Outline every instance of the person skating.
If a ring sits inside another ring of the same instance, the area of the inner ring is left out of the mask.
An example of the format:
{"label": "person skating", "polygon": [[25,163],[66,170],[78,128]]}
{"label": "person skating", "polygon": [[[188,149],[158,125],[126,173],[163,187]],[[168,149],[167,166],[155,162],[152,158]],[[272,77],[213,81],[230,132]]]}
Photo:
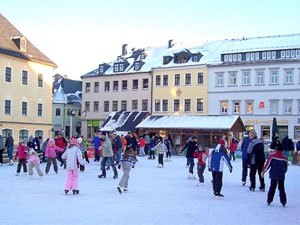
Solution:
{"label": "person skating", "polygon": [[4,165],[3,164],[3,153],[5,149],[4,139],[3,138],[1,134],[0,135],[0,166]]}
{"label": "person skating", "polygon": [[131,146],[127,146],[122,155],[120,160],[120,164],[118,166],[119,170],[121,167],[123,171],[123,175],[118,185],[117,189],[120,194],[122,194],[122,192],[126,192],[128,191],[128,187],[129,175],[131,168],[134,168],[135,164],[137,161],[136,156]]}
{"label": "person skating", "polygon": [[198,160],[197,165],[197,172],[199,179],[199,184],[196,186],[202,186],[204,183],[204,176],[203,174],[205,170],[206,166],[206,162],[208,155],[206,151],[206,149],[205,145],[201,144],[200,146],[199,144],[199,150],[195,152],[196,155]]}
{"label": "person skating", "polygon": [[[65,138],[63,136],[62,132],[60,132],[59,131],[58,136],[55,140],[55,145],[60,148],[64,150],[65,150],[67,146],[67,142]],[[61,157],[63,153],[64,152],[58,152],[57,155],[57,160],[61,163],[60,166],[60,167],[65,166],[65,162],[64,161]]]}
{"label": "person skating", "polygon": [[192,140],[188,142],[187,149],[187,154],[186,154],[188,165],[189,163],[189,174],[188,178],[191,179],[196,179],[196,178],[193,174],[194,164],[195,166],[194,159],[194,152],[198,149],[197,144],[197,138],[196,136],[192,136],[191,139]]}
{"label": "person skating", "polygon": [[23,171],[26,175],[27,171],[27,169],[26,160],[28,151],[27,150],[27,146],[25,146],[24,141],[20,141],[18,147],[17,146],[17,151],[15,156],[15,160],[19,159],[18,160],[18,164],[17,167],[16,176],[18,176],[19,175],[21,170],[21,166],[23,166]]}
{"label": "person skating", "polygon": [[166,155],[166,160],[164,161],[169,162],[171,161],[171,144],[167,136],[166,135],[163,139],[163,141],[167,148]]}
{"label": "person skating", "polygon": [[82,155],[83,155],[86,162],[89,163],[89,160],[87,152],[88,145],[88,141],[87,143],[86,139],[84,139],[84,136],[79,136],[81,137],[77,138],[78,143],[79,147],[80,151],[81,149]]}
{"label": "person skating", "polygon": [[288,160],[284,155],[282,151],[283,151],[282,145],[278,144],[275,149],[275,153],[271,154],[265,164],[262,172],[260,177],[264,177],[264,173],[269,169],[270,169],[269,174],[269,178],[271,179],[270,184],[270,188],[268,194],[267,200],[267,204],[270,205],[273,201],[277,185],[278,185],[279,195],[281,204],[285,207],[287,200],[284,183],[285,181],[285,173],[287,172],[288,166]]}
{"label": "person skating", "polygon": [[161,168],[163,168],[164,167],[163,160],[164,153],[167,151],[167,147],[166,146],[163,142],[162,137],[159,137],[159,139],[158,143],[154,148],[154,150],[156,150],[158,154],[158,166],[156,167]]}
{"label": "person skating", "polygon": [[155,159],[154,149],[155,145],[154,142],[154,138],[155,137],[151,138],[149,143],[148,146],[148,147],[150,151],[149,150],[149,155],[148,159]]}
{"label": "person skating", "polygon": [[53,167],[56,174],[58,173],[57,160],[56,161],[57,151],[58,153],[62,153],[65,151],[62,149],[55,145],[55,141],[52,139],[50,139],[47,144],[46,150],[45,153],[45,157],[49,158],[48,159],[47,164],[45,170],[45,172],[47,175],[50,169],[52,163],[53,165]]}
{"label": "person skating", "polygon": [[208,170],[212,172],[213,182],[213,188],[214,196],[218,198],[221,198],[225,196],[221,193],[222,186],[223,172],[223,168],[224,162],[225,162],[229,169],[230,173],[231,173],[233,168],[230,162],[230,160],[227,154],[227,151],[225,147],[225,142],[222,138],[216,147],[212,152],[209,158],[208,163]]}
{"label": "person skating", "polygon": [[94,137],[92,141],[94,148],[94,162],[98,162],[100,161],[99,146],[101,145],[101,141],[99,135],[98,137],[98,133],[96,133],[95,132]]}
{"label": "person skating", "polygon": [[35,150],[31,149],[29,152],[29,159],[27,161],[29,164],[29,169],[28,167],[29,172],[29,176],[32,177],[33,173],[33,167],[35,167],[37,172],[41,179],[42,177],[43,179],[43,174],[41,170],[40,169],[40,160],[38,156],[38,155]]}
{"label": "person skating", "polygon": [[243,139],[242,146],[241,145],[242,151],[242,185],[245,186],[248,173],[248,155],[247,151],[249,144],[251,140],[250,140],[249,136],[245,136]]}
{"label": "person skating", "polygon": [[76,138],[71,138],[69,147],[67,149],[62,155],[62,159],[66,160],[67,178],[64,192],[65,192],[66,195],[71,189],[74,195],[79,194],[78,185],[78,162],[80,165],[80,170],[84,172],[84,162],[82,156],[82,154],[78,146],[78,142]]}
{"label": "person skating", "polygon": [[9,165],[13,165],[13,154],[14,140],[12,136],[11,137],[11,133],[8,133],[8,137],[6,138],[5,145],[6,149],[7,147],[7,152],[9,160]]}

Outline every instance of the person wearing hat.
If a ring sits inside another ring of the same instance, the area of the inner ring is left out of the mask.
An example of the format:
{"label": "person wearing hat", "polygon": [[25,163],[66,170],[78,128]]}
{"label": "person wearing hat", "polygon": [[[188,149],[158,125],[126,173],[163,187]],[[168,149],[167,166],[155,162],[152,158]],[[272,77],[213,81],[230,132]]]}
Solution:
{"label": "person wearing hat", "polygon": [[[55,145],[60,148],[62,149],[66,149],[67,145],[67,141],[66,140],[63,136],[63,134],[60,130],[60,132],[58,132],[58,136],[56,140],[55,138]],[[65,163],[63,159],[61,158],[63,153],[64,152],[58,152],[57,155],[57,160],[60,161],[61,165],[60,163],[61,168],[64,164],[65,166]]]}
{"label": "person wearing hat", "polygon": [[38,155],[34,149],[30,149],[29,154],[29,159],[27,161],[29,164],[29,176],[32,177],[33,173],[33,167],[35,167],[37,172],[41,179],[42,177],[43,179],[43,174],[41,170],[40,169],[40,160],[38,156]]}
{"label": "person wearing hat", "polygon": [[270,188],[268,194],[267,200],[267,204],[270,205],[273,201],[273,200],[277,185],[278,185],[279,195],[281,204],[285,207],[287,200],[284,183],[285,179],[285,173],[287,172],[288,166],[288,161],[287,157],[285,157],[282,151],[283,151],[282,145],[280,143],[276,146],[275,151],[276,149],[275,153],[271,154],[268,158],[261,173],[261,177],[264,177],[264,173],[269,169],[270,169],[269,174],[270,180],[271,178],[270,184]]}
{"label": "person wearing hat", "polygon": [[191,179],[196,179],[196,178],[193,174],[193,169],[195,164],[194,161],[194,152],[198,149],[197,144],[197,138],[196,136],[192,136],[191,139],[191,141],[189,141],[187,147],[187,151],[186,155],[187,161],[189,165],[189,174],[188,178]]}
{"label": "person wearing hat", "polygon": [[200,144],[199,146],[199,150],[195,152],[198,160],[197,165],[197,172],[199,179],[199,184],[196,186],[200,186],[204,184],[204,176],[203,174],[205,170],[206,166],[206,160],[208,156],[208,154],[206,152],[206,146],[204,144]]}
{"label": "person wearing hat", "polygon": [[27,171],[27,169],[26,160],[28,151],[27,150],[27,146],[25,146],[24,141],[20,141],[18,147],[17,146],[17,151],[15,156],[15,160],[18,159],[19,161],[17,166],[17,170],[16,175],[17,176],[19,175],[21,170],[21,166],[23,166],[23,171],[26,175]]}
{"label": "person wearing hat", "polygon": [[118,178],[118,174],[113,159],[113,155],[112,144],[110,140],[106,135],[106,132],[102,131],[100,134],[100,136],[102,140],[102,145],[100,146],[100,150],[102,150],[102,154],[101,167],[102,174],[98,175],[98,178],[106,178],[106,171],[105,166],[107,162],[108,161],[109,161],[111,166],[112,166],[114,174],[113,178],[116,179]]}
{"label": "person wearing hat", "polygon": [[230,162],[230,160],[227,154],[227,149],[226,151],[225,144],[226,144],[224,139],[221,139],[215,149],[212,151],[208,161],[208,170],[212,172],[213,182],[213,186],[214,196],[217,198],[225,197],[223,196],[225,195],[221,194],[222,185],[223,173],[223,168],[224,162],[225,162],[229,169],[230,173],[231,173],[233,168]]}

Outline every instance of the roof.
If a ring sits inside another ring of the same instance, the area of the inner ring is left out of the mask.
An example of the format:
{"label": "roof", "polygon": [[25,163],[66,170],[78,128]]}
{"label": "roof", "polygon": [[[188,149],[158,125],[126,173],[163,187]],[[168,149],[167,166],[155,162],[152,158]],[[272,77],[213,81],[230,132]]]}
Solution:
{"label": "roof", "polygon": [[168,129],[184,129],[205,130],[229,130],[244,131],[244,125],[242,121],[239,116],[181,116],[175,116],[171,115],[169,116],[150,116],[138,125],[137,124],[137,128],[141,128]]}
{"label": "roof", "polygon": [[55,67],[57,67],[57,65],[39,50],[26,38],[26,52],[22,52],[18,47],[13,40],[13,38],[17,38],[24,37],[24,35],[15,28],[0,12],[0,53],[8,55],[26,60],[32,61],[48,65]]}
{"label": "roof", "polygon": [[63,103],[68,104],[66,103],[73,104],[81,104],[82,98],[82,81],[72,80],[64,78],[61,78],[57,80],[59,81],[53,83],[52,98],[52,102],[55,103]]}
{"label": "roof", "polygon": [[136,130],[136,126],[146,118],[149,114],[149,112],[141,111],[143,112],[135,111],[130,112],[128,111],[121,111],[117,112],[112,112],[107,118],[100,129],[102,131],[114,131],[112,130],[121,131],[126,131],[126,132],[130,131],[134,131]]}

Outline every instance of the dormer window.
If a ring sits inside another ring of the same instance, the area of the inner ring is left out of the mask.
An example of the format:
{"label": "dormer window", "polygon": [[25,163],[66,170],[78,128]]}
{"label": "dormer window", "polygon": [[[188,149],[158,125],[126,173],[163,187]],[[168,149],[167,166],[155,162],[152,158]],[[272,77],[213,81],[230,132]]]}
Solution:
{"label": "dormer window", "polygon": [[174,63],[186,63],[188,61],[187,56],[188,55],[179,54],[181,55],[175,55],[174,59]]}
{"label": "dormer window", "polygon": [[140,70],[140,62],[135,62],[134,65],[134,70],[136,71]]}
{"label": "dormer window", "polygon": [[25,52],[26,52],[26,48],[27,44],[26,38],[22,36],[16,36],[18,37],[13,37],[12,39],[20,51]]}
{"label": "dormer window", "polygon": [[100,66],[99,67],[99,73],[104,73],[104,66],[102,65]]}
{"label": "dormer window", "polygon": [[116,63],[114,65],[114,72],[119,72],[119,65],[120,64]]}
{"label": "dormer window", "polygon": [[124,65],[125,64],[121,63],[119,65],[119,71],[122,72],[124,71]]}
{"label": "dormer window", "polygon": [[173,59],[172,58],[171,56],[164,56],[163,59],[163,64],[165,65],[169,63],[171,63],[169,62]]}

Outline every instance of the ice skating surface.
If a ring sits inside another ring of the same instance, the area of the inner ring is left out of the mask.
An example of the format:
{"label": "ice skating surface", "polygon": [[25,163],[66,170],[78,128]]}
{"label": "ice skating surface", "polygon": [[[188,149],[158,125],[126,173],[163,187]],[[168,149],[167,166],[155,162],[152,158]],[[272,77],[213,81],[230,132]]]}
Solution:
{"label": "ice skating surface", "polygon": [[[271,206],[267,206],[266,200],[269,183],[268,172],[266,176],[266,192],[261,192],[257,188],[255,192],[249,191],[249,178],[244,188],[241,183],[241,159],[233,162],[233,173],[229,173],[228,169],[224,166],[223,186],[222,193],[226,197],[221,200],[214,199],[212,192],[211,174],[205,169],[205,185],[197,186],[198,180],[187,179],[189,170],[185,166],[186,161],[185,157],[172,157],[172,162],[164,162],[164,168],[157,168],[157,159],[151,160],[140,158],[134,169],[131,170],[129,182],[128,192],[121,195],[117,192],[117,186],[123,171],[118,170],[119,178],[114,181],[112,171],[108,171],[106,180],[96,177],[100,174],[99,163],[92,162],[86,165],[85,173],[79,173],[79,186],[80,194],[75,196],[71,194],[64,196],[64,188],[66,177],[66,171],[60,167],[57,175],[52,168],[42,181],[34,170],[33,180],[22,174],[15,176],[16,168],[16,163],[12,166],[4,165],[0,167],[0,225],[92,225],[96,224],[113,225],[186,225],[213,224],[218,225],[222,224],[229,225],[282,225],[300,224],[300,166],[289,166],[285,184],[288,201],[285,209],[280,203],[277,189],[274,200]],[[46,164],[41,164],[42,172]],[[193,172],[196,176],[196,167]]]}

